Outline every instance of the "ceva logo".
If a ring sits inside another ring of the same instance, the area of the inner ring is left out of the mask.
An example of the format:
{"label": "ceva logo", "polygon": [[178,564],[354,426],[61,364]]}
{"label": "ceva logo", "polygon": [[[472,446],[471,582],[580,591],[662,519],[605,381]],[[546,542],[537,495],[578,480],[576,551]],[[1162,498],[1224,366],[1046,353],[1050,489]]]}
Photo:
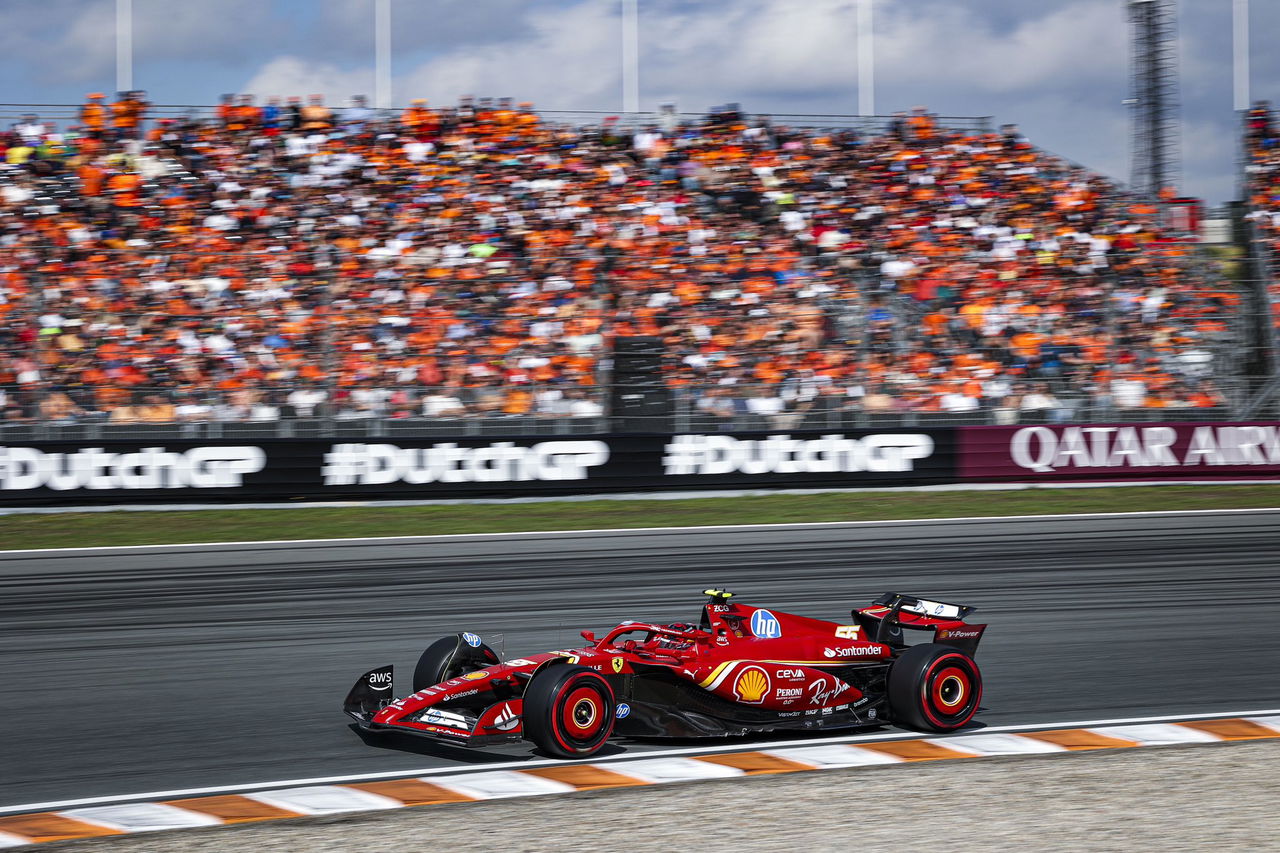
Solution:
{"label": "ceva logo", "polygon": [[759,609],[753,613],[750,623],[751,630],[756,637],[770,639],[779,638],[783,635],[778,619],[768,610]]}

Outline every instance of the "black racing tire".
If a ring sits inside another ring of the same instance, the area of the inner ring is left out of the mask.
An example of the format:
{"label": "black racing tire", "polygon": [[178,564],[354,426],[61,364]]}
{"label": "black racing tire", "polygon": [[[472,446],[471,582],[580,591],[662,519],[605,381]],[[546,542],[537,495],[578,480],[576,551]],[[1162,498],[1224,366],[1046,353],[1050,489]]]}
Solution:
{"label": "black racing tire", "polygon": [[465,655],[461,653],[459,637],[455,635],[439,639],[426,648],[420,657],[415,668],[413,678],[413,692],[415,693],[450,679],[484,668],[484,663],[475,659],[478,655],[484,655],[494,662],[498,660],[497,655],[483,644],[476,649],[477,655]]}
{"label": "black racing tire", "polygon": [[950,732],[969,724],[979,707],[982,693],[981,673],[971,657],[952,647],[930,643],[909,648],[893,663],[888,676],[887,694],[892,719],[898,725],[925,732]]}
{"label": "black racing tire", "polygon": [[523,730],[526,738],[531,740],[545,753],[554,757],[571,759],[592,756],[602,748],[612,734],[615,721],[615,696],[607,680],[596,671],[576,665],[555,665],[535,673],[524,692],[522,716]]}

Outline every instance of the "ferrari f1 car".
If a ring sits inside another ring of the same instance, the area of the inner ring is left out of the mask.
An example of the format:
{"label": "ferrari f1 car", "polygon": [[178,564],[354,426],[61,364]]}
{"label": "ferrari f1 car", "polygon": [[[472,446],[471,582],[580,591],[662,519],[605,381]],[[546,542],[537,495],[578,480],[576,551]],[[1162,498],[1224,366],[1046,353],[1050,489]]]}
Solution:
{"label": "ferrari f1 car", "polygon": [[[459,746],[484,746],[527,739],[552,756],[577,759],[595,754],[612,737],[696,738],[791,730],[829,731],[889,724],[930,732],[952,731],[968,724],[979,708],[983,683],[973,655],[987,625],[965,622],[975,608],[893,593],[851,613],[850,624],[840,624],[734,603],[728,591],[710,590],[698,624],[623,622],[600,638],[583,630],[584,646],[502,661],[477,633],[465,632],[438,640],[423,652],[414,671],[411,695],[395,699],[393,666],[380,667],[361,676],[347,696],[342,709],[366,732],[412,734]],[[925,641],[907,644],[908,635]]]}

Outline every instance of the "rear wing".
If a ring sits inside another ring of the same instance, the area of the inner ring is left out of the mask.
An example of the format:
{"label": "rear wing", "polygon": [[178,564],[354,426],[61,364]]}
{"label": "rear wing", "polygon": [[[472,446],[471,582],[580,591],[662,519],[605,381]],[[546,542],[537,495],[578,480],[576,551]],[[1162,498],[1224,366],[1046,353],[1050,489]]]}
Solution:
{"label": "rear wing", "polygon": [[901,593],[887,593],[874,601],[871,606],[853,610],[852,619],[864,628],[868,640],[897,647],[905,646],[902,629],[933,630],[935,642],[957,648],[973,656],[987,625],[983,624],[972,624],[965,621],[977,608],[972,606],[949,603]]}

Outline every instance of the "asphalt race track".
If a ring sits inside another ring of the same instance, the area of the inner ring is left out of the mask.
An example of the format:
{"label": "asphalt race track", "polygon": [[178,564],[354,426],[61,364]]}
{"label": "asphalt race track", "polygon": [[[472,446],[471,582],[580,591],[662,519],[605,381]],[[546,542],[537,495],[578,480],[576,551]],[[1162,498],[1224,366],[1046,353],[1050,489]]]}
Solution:
{"label": "asphalt race track", "polygon": [[[509,760],[528,750],[468,751],[409,741],[410,750],[366,745],[347,725],[338,705],[355,678],[367,668],[394,661],[402,694],[419,650],[440,635],[464,629],[480,632],[506,656],[574,645],[578,628],[603,629],[625,618],[696,621],[705,586],[726,586],[753,603],[834,620],[885,590],[908,592],[976,605],[991,624],[978,657],[987,685],[980,721],[992,725],[1280,708],[1280,511],[1244,513],[601,533],[182,548],[0,554],[0,805]],[[669,743],[627,744],[629,751],[669,748]]]}

